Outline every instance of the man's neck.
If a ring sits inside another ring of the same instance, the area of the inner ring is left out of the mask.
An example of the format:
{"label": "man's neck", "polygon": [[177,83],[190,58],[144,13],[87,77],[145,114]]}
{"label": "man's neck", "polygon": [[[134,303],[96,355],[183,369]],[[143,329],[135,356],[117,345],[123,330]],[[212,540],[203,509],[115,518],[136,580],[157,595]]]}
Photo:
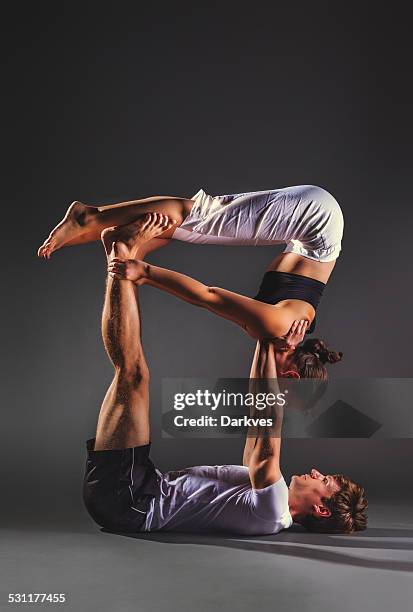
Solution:
{"label": "man's neck", "polygon": [[289,510],[293,520],[296,522],[299,522],[299,519],[303,517],[303,513],[299,501],[293,493],[289,490],[288,500]]}

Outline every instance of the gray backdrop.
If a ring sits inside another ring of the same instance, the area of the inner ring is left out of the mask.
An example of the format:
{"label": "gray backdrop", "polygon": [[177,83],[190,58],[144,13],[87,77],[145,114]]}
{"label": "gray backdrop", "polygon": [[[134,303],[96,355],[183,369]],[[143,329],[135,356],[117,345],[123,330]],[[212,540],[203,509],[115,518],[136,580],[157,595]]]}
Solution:
{"label": "gray backdrop", "polygon": [[[246,13],[237,2],[176,3],[154,6],[120,4],[112,14],[91,3],[83,7],[61,3],[52,14],[37,6],[5,15],[2,40],[4,60],[3,190],[2,415],[3,521],[82,516],[80,489],[86,437],[93,435],[99,406],[112,374],[100,340],[100,319],[106,267],[99,243],[61,250],[48,262],[36,259],[36,249],[74,198],[89,203],[107,203],[158,194],[192,195],[201,187],[213,194],[313,183],[329,189],[341,203],[346,219],[344,249],[319,309],[318,335],[344,354],[344,360],[330,371],[336,377],[411,377],[411,312],[412,300],[410,258],[412,211],[408,177],[410,150],[409,94],[401,84],[408,64],[406,34],[391,41],[383,37],[376,20],[387,15],[364,15],[320,1],[303,10],[278,3],[257,3]],[[161,440],[160,435],[160,382],[163,376],[247,376],[254,342],[231,324],[147,287],[141,291],[145,348],[152,375],[151,391],[154,458],[162,469],[197,463],[239,463],[242,440]],[[364,483],[371,494],[382,493],[390,499],[406,491],[412,447],[411,440],[313,440],[285,440],[282,465],[286,476],[317,466],[328,471],[346,471]],[[256,291],[266,265],[279,250],[267,248],[196,247],[177,242],[153,255],[151,261],[189,273],[206,282],[250,295]]]}

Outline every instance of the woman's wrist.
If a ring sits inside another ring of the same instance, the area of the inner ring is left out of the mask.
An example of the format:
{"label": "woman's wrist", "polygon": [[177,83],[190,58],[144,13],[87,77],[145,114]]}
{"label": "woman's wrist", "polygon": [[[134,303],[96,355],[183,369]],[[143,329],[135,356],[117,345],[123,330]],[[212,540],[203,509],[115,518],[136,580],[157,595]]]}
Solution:
{"label": "woman's wrist", "polygon": [[137,278],[133,281],[136,285],[140,286],[146,284],[146,283],[149,279],[150,273],[150,264],[147,263],[143,261],[138,262],[138,261],[134,262],[138,265]]}
{"label": "woman's wrist", "polygon": [[146,281],[147,280],[150,278],[151,270],[151,266],[149,263],[143,262],[143,277]]}
{"label": "woman's wrist", "polygon": [[140,283],[138,284],[145,284],[150,278],[151,267],[150,263],[142,262],[142,273],[141,277],[138,282]]}

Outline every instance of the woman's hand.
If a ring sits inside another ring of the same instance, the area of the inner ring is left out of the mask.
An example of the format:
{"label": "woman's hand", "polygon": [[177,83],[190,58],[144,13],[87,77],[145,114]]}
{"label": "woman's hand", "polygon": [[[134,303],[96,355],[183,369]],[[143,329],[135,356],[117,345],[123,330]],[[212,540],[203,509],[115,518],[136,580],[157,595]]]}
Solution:
{"label": "woman's hand", "polygon": [[146,265],[143,261],[128,259],[113,258],[108,265],[108,274],[114,278],[121,280],[128,280],[138,284],[145,276],[145,269]]}
{"label": "woman's hand", "polygon": [[305,334],[309,324],[308,320],[295,320],[292,325],[290,329],[285,336],[279,338],[275,338],[271,339],[271,341],[277,351],[284,351],[295,350],[296,346],[304,340]]}

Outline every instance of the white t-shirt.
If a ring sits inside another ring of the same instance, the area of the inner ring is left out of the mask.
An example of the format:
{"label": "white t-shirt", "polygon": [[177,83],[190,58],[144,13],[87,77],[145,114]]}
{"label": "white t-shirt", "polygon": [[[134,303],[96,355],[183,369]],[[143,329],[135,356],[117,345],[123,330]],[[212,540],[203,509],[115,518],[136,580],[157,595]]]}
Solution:
{"label": "white t-shirt", "polygon": [[248,468],[240,465],[223,465],[221,466],[198,466],[163,474],[157,470],[160,481],[160,493],[152,500],[147,515],[144,531],[153,531],[157,530],[191,532],[228,532],[253,535],[274,534],[291,526],[293,521],[288,508],[288,488],[283,477],[273,484],[263,489],[252,489]]}

